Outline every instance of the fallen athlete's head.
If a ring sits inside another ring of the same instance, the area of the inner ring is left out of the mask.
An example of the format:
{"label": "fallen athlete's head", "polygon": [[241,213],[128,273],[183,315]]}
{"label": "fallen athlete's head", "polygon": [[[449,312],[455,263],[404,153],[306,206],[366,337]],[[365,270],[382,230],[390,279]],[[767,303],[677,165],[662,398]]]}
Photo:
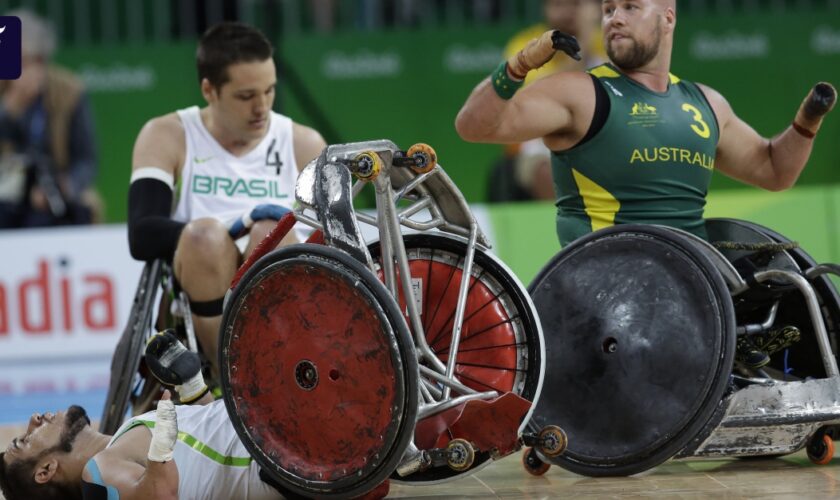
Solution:
{"label": "fallen athlete's head", "polygon": [[81,499],[80,479],[81,469],[90,457],[77,457],[74,449],[80,440],[80,434],[96,434],[90,427],[90,421],[84,409],[79,406],[71,406],[65,411],[32,414],[25,433],[13,439],[4,452],[0,453],[0,489],[7,500],[40,499]]}
{"label": "fallen athlete's head", "polygon": [[669,59],[665,62],[670,63],[671,48],[673,44],[673,34],[676,23],[676,0],[602,0],[602,24],[605,48],[612,63],[624,70],[635,70],[647,66],[659,56]]}
{"label": "fallen athlete's head", "polygon": [[237,22],[223,22],[208,29],[200,39],[196,56],[198,75],[202,94],[208,103],[214,124],[224,129],[225,133],[233,139],[246,141],[263,137],[267,128],[275,96],[276,70],[272,57],[273,49],[267,38],[256,28]]}

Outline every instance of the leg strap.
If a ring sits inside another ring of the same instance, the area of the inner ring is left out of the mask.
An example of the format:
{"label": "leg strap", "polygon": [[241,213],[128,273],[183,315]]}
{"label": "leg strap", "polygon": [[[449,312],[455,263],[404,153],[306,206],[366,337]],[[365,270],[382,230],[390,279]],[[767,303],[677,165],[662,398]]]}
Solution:
{"label": "leg strap", "polygon": [[190,298],[190,308],[193,314],[204,317],[212,317],[221,315],[223,311],[224,296],[217,299],[206,301],[195,301]]}

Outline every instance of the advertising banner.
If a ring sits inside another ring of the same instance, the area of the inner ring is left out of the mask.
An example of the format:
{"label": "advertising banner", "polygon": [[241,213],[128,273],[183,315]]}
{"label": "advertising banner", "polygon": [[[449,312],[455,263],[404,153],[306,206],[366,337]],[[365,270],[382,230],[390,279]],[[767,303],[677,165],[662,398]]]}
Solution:
{"label": "advertising banner", "polygon": [[126,324],[142,265],[129,256],[125,226],[112,226],[5,231],[0,238],[0,355],[0,364],[23,363],[28,359],[61,358],[84,356],[111,355],[119,335]]}

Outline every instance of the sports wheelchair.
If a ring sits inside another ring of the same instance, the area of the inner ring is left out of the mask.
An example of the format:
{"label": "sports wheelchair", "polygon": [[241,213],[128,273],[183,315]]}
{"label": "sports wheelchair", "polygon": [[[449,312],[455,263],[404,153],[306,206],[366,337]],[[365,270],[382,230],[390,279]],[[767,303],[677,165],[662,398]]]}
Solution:
{"label": "sports wheelchair", "polygon": [[[225,300],[219,351],[222,393],[238,436],[261,467],[263,478],[286,495],[348,498],[368,493],[386,480],[418,484],[446,481],[471,472],[527,444],[550,456],[561,454],[567,438],[560,428],[547,424],[530,433],[523,431],[541,391],[545,359],[541,327],[527,291],[505,265],[486,250],[490,247],[460,192],[438,164],[433,149],[421,143],[404,152],[388,140],[329,146],[300,173],[296,189],[297,209],[283,218],[241,267]],[[316,229],[307,242],[272,250],[297,221]],[[375,191],[376,213],[355,212],[352,199],[369,183]],[[374,229],[375,242],[363,239],[360,223]]]}
{"label": "sports wheelchair", "polygon": [[134,297],[127,324],[122,333],[112,357],[110,379],[102,417],[100,421],[99,431],[112,436],[119,428],[128,412],[135,416],[154,409],[163,388],[145,366],[143,355],[147,342],[157,332],[172,326],[190,351],[200,352],[192,322],[187,294],[175,285],[173,272],[169,264],[162,259],[145,262]]}
{"label": "sports wheelchair", "polygon": [[[679,230],[656,226],[629,225],[612,227],[584,236],[559,252],[538,274],[529,288],[547,338],[544,392],[531,421],[534,426],[548,421],[564,427],[571,439],[563,456],[546,457],[537,450],[527,450],[522,459],[528,472],[541,475],[551,463],[588,477],[630,475],[650,469],[670,458],[776,456],[805,449],[814,463],[827,463],[834,454],[834,426],[840,422],[840,378],[836,359],[840,310],[840,297],[827,275],[840,272],[838,265],[818,264],[796,244],[760,225],[734,219],[711,219],[706,222],[708,241]],[[749,363],[735,353],[762,351],[765,359],[760,363]]]}
{"label": "sports wheelchair", "polygon": [[[288,496],[351,497],[366,493],[390,477],[397,481],[422,484],[449,480],[472,472],[526,444],[554,457],[564,450],[567,437],[559,427],[547,425],[531,433],[522,433],[540,393],[544,368],[544,348],[540,325],[527,291],[504,264],[487,251],[489,244],[462,196],[440,166],[431,147],[418,145],[404,152],[387,140],[328,147],[299,177],[296,193],[299,209],[284,218],[241,267],[226,298],[219,349],[223,396],[237,433],[260,465],[265,479]],[[189,348],[198,352],[186,295],[174,289],[171,268],[160,260],[145,264],[126,326],[112,360],[112,375],[100,431],[114,434],[129,408],[134,415],[151,410],[162,388],[143,366],[142,352],[153,332],[175,325]],[[298,220],[318,230],[309,242],[271,251]],[[367,183],[375,186],[377,215],[356,213],[351,202]],[[372,227],[378,238],[366,243],[358,223]],[[352,186],[351,172],[361,181]]]}

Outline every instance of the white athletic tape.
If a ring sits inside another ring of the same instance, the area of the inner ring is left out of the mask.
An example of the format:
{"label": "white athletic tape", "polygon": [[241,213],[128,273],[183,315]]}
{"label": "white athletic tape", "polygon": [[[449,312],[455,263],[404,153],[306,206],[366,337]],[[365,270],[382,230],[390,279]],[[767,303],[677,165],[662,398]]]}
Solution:
{"label": "white athletic tape", "polygon": [[171,188],[174,188],[174,178],[173,174],[159,167],[147,166],[149,167],[141,167],[133,170],[130,182],[132,183],[137,180],[147,178],[160,180],[166,184]]}
{"label": "white athletic tape", "polygon": [[174,447],[177,440],[178,431],[177,420],[177,416],[174,403],[170,400],[160,400],[157,405],[155,426],[152,431],[152,437],[147,457],[149,461],[158,462],[165,462],[172,460]]}

